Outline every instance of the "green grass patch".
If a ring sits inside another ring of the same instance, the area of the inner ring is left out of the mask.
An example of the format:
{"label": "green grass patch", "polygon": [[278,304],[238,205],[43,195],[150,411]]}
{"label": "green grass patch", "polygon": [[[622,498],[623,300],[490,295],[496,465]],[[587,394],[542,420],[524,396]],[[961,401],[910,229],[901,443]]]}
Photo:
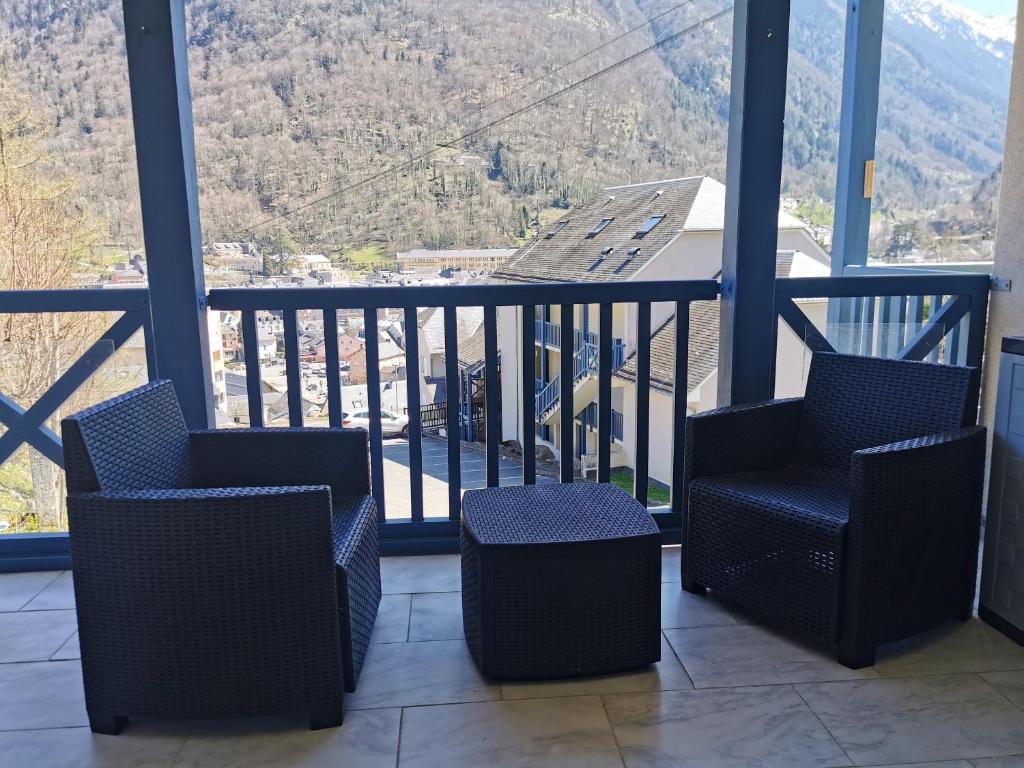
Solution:
{"label": "green grass patch", "polygon": [[[611,470],[610,482],[631,495],[632,495],[634,490],[634,475],[631,469],[623,467]],[[648,501],[649,505],[669,504],[671,499],[670,490],[652,481],[649,485],[648,496]]]}

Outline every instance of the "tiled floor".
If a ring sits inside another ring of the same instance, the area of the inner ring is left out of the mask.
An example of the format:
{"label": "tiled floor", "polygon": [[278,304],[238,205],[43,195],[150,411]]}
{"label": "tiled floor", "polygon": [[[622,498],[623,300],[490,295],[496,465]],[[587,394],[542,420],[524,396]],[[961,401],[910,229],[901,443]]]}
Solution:
{"label": "tiled floor", "polygon": [[302,718],[203,723],[133,721],[121,737],[95,736],[86,727],[71,583],[67,573],[0,575],[0,766],[18,768],[289,766],[375,767],[629,766],[715,767],[904,766],[955,768],[1024,768],[1024,650],[978,621],[952,625],[923,638],[884,649],[875,668],[852,672],[817,652],[751,624],[747,618],[708,598],[696,598],[678,590],[678,549],[664,550],[662,662],[647,670],[605,678],[530,684],[493,684],[479,676],[462,641],[457,557],[386,558],[382,563],[385,591],[372,647],[356,694],[349,697],[343,727],[310,733]]}

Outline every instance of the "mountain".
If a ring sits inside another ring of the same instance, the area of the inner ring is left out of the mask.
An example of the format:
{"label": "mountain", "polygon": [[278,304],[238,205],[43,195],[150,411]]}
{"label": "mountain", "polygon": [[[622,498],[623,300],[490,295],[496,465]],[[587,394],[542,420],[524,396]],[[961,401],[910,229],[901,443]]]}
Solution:
{"label": "mountain", "polygon": [[[414,246],[443,247],[515,245],[563,208],[587,200],[603,186],[694,174],[724,177],[732,22],[730,16],[693,31],[624,67],[488,128],[490,123],[727,7],[708,0],[643,0],[192,0],[187,4],[191,71],[204,234],[210,239],[275,238],[342,256]],[[943,0],[889,0],[886,14],[875,205],[895,216],[926,217],[939,208],[971,198],[998,171],[1005,129],[1013,37],[1012,19],[986,19]],[[53,120],[55,148],[117,240],[139,243],[140,233],[120,1],[102,0],[0,0],[0,64]],[[784,193],[801,199],[830,201],[834,194],[845,6],[843,0],[793,0]],[[562,65],[657,15],[654,22],[568,67]]]}

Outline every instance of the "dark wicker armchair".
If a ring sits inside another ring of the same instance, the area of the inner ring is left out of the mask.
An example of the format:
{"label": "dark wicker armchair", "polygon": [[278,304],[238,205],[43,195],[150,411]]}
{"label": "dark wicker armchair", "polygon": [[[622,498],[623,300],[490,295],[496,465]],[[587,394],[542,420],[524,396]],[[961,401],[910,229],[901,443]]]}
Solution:
{"label": "dark wicker armchair", "polygon": [[160,380],[72,416],[62,423],[67,479],[71,551],[87,710],[93,731],[117,734],[131,716],[161,718],[240,717],[297,711],[308,712],[312,728],[341,724],[344,690],[354,690],[376,616],[381,593],[375,505],[369,495],[367,436],[362,430],[318,429],[216,430],[188,432],[171,383]]}
{"label": "dark wicker armchair", "polygon": [[686,428],[682,579],[684,589],[701,595],[707,587],[770,622],[797,629],[836,648],[839,661],[852,669],[873,665],[877,646],[917,634],[952,617],[966,619],[971,615],[975,591],[985,449],[985,428],[974,427],[977,398],[976,371],[969,368],[818,353],[812,359],[805,397],[713,411],[688,418]]}

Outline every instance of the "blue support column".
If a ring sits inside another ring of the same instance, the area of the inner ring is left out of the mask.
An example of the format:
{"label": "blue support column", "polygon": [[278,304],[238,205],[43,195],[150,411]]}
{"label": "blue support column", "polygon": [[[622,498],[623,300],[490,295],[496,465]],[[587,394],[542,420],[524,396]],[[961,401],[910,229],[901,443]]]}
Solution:
{"label": "blue support column", "polygon": [[734,6],[734,24],[731,99],[727,165],[727,182],[723,260],[718,405],[748,403],[772,397],[773,330],[776,324],[774,296],[787,75],[790,1],[737,0]]}
{"label": "blue support column", "polygon": [[[884,0],[848,0],[847,5],[842,98],[831,268],[833,276],[842,276],[847,266],[865,266],[868,258],[868,243],[872,202],[874,162],[877,124],[884,11]],[[832,299],[829,304],[829,324],[844,325],[856,323],[860,301],[852,299]],[[849,335],[854,346],[859,342],[859,329],[854,328]],[[857,351],[852,347],[842,351]]]}
{"label": "blue support column", "polygon": [[187,423],[192,428],[207,427],[214,419],[205,307],[205,298],[191,100],[187,61],[186,23],[183,0],[124,0],[123,7],[129,76],[156,357],[159,376],[173,380]]}
{"label": "blue support column", "polygon": [[871,210],[871,184],[866,184],[866,168],[874,161],[878,111],[884,7],[884,0],[848,0],[847,11],[836,198],[832,254],[832,275],[841,276],[845,266],[866,266]]}

